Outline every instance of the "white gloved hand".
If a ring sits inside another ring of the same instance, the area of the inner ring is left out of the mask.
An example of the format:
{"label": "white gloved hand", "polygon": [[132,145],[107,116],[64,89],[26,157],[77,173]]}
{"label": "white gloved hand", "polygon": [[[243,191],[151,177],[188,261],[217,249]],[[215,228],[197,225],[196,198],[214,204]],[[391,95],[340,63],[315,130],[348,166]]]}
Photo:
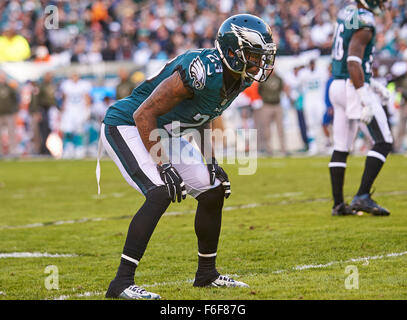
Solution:
{"label": "white gloved hand", "polygon": [[372,120],[374,115],[373,112],[372,107],[369,105],[365,106],[362,106],[361,114],[360,119],[360,120],[366,124],[369,124]]}
{"label": "white gloved hand", "polygon": [[361,113],[360,120],[366,124],[369,124],[373,118],[374,115],[373,110],[372,102],[368,92],[366,86],[363,86],[363,87],[356,89],[356,91],[360,99],[360,100],[362,107]]}
{"label": "white gloved hand", "polygon": [[370,80],[370,84],[373,90],[379,95],[381,99],[381,103],[384,105],[388,105],[388,104],[390,100],[390,92],[383,84],[376,80],[372,78]]}

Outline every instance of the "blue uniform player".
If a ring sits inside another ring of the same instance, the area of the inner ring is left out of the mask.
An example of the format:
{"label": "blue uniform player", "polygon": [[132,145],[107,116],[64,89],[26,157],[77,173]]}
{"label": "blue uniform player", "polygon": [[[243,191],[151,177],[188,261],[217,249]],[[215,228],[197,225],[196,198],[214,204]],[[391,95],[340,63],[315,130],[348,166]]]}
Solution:
{"label": "blue uniform player", "polygon": [[146,197],[145,202],[131,221],[116,277],[112,280],[105,297],[131,299],[160,299],[159,295],[145,290],[134,283],[135,270],[146,249],[149,240],[160,218],[171,202],[182,201],[188,193],[197,200],[195,230],[198,241],[198,266],[194,283],[197,287],[208,286],[247,287],[244,283],[219,274],[215,264],[221,225],[221,218],[224,199],[231,195],[229,177],[213,157],[213,152],[203,152],[212,141],[203,139],[199,150],[182,136],[190,129],[210,128],[210,122],[221,114],[244,89],[251,85],[252,81],[266,81],[273,69],[276,47],[273,41],[270,27],[262,20],[252,15],[242,14],[231,17],[224,21],[218,32],[214,49],[190,50],[168,62],[158,73],[135,88],[130,96],[118,101],[108,109],[101,130],[101,140],[107,152],[114,161],[127,182]]}
{"label": "blue uniform player", "polygon": [[[362,211],[377,215],[389,215],[390,211],[378,205],[371,197],[371,188],[385,161],[392,147],[393,140],[387,117],[382,105],[383,101],[388,99],[389,93],[385,88],[372,78],[372,66],[376,35],[375,19],[374,14],[380,14],[384,9],[384,0],[357,0],[355,4],[348,5],[339,11],[332,48],[332,74],[334,79],[329,89],[329,96],[334,108],[333,132],[334,148],[329,165],[332,190],[334,201],[331,215],[351,215],[358,211]],[[348,155],[359,127],[369,132],[374,147],[367,154],[364,170],[358,191],[349,206],[344,202],[343,193],[344,178]]]}

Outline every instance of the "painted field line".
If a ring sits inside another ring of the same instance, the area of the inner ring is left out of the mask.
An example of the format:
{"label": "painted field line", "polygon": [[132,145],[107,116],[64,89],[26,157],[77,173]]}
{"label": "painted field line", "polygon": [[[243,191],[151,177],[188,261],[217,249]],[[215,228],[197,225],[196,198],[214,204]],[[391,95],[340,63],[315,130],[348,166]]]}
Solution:
{"label": "painted field line", "polygon": [[66,300],[72,298],[85,297],[89,297],[101,295],[105,296],[105,292],[83,292],[85,293],[81,293],[70,295],[62,295],[58,297],[50,299],[53,300]]}
{"label": "painted field line", "polygon": [[51,226],[56,225],[73,224],[89,222],[96,222],[101,221],[108,220],[108,218],[80,218],[82,219],[66,220],[55,221],[40,223],[35,223],[23,225],[9,226],[0,226],[0,230],[11,229],[18,229],[33,228]]}
{"label": "painted field line", "polygon": [[45,252],[46,253],[34,252],[15,252],[11,253],[0,253],[0,259],[3,258],[40,258],[44,257],[51,258],[60,258],[71,257],[75,257],[78,255],[74,254],[52,254]]}
{"label": "painted field line", "polygon": [[[272,271],[271,274],[279,274],[292,271],[301,271],[311,269],[317,269],[326,268],[336,264],[356,262],[361,262],[368,263],[369,260],[378,260],[387,258],[396,257],[407,255],[407,251],[402,252],[386,254],[366,257],[354,258],[348,260],[340,261],[334,261],[322,264],[298,265],[288,269]],[[193,283],[194,279],[189,279],[187,280],[181,280],[177,281],[167,282],[148,284],[141,285],[141,287],[148,288],[163,286],[171,286],[189,283]],[[64,295],[51,299],[54,300],[64,300],[77,297],[86,297],[100,295],[104,295],[104,292],[85,292],[85,293],[70,295]],[[250,277],[256,277],[260,275],[251,273],[244,276],[245,278]],[[235,278],[239,278],[239,275],[228,275]]]}
{"label": "painted field line", "polygon": [[326,268],[336,264],[339,264],[355,262],[361,262],[368,263],[368,261],[373,260],[378,260],[386,258],[403,256],[407,254],[407,250],[403,252],[397,253],[391,253],[382,255],[372,256],[357,258],[353,258],[348,260],[342,261],[332,261],[325,264],[320,264],[300,265],[296,266],[290,269],[280,270],[274,271],[271,273],[275,274],[287,272],[292,271],[301,271],[305,270],[312,269]]}
{"label": "painted field line", "polygon": [[[133,217],[133,215],[126,215],[122,216],[101,218],[100,217],[92,218],[85,218],[70,220],[64,220],[41,223],[35,223],[23,225],[9,226],[0,226],[0,230],[21,229],[42,227],[59,225],[70,224],[82,223],[89,222],[94,222],[116,220],[129,219]],[[225,206],[222,211],[227,211],[263,207],[283,205],[297,204],[306,203],[311,203],[328,202],[332,200],[331,198],[315,198],[309,199],[286,200],[271,202],[256,203],[242,204],[230,206]],[[175,216],[187,214],[193,214],[197,211],[195,210],[177,211],[167,212],[162,215],[164,216]],[[377,196],[405,195],[407,194],[407,189],[402,191],[392,191],[388,192],[376,193]]]}

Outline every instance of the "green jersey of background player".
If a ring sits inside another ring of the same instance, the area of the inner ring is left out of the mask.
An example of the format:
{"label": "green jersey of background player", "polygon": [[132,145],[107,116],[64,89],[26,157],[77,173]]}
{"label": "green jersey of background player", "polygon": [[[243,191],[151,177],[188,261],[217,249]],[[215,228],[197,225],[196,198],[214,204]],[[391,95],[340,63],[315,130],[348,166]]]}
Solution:
{"label": "green jersey of background player", "polygon": [[350,77],[347,65],[348,51],[350,41],[355,32],[362,29],[369,29],[372,33],[371,40],[367,43],[362,60],[362,65],[364,76],[364,81],[369,83],[372,73],[372,66],[374,50],[375,49],[376,33],[375,20],[373,12],[366,9],[356,6],[356,4],[350,4],[339,11],[335,29],[332,50],[332,74],[335,79],[348,79]]}
{"label": "green jersey of background player", "polygon": [[[332,49],[332,72],[334,79],[330,88],[330,96],[334,109],[334,118],[333,131],[334,147],[329,166],[334,205],[332,209],[332,215],[352,215],[360,211],[382,216],[389,215],[390,211],[378,205],[371,197],[371,188],[392,148],[392,137],[386,113],[381,105],[388,103],[389,94],[386,88],[372,78],[372,64],[376,37],[375,16],[384,13],[384,0],[357,0],[355,4],[349,5],[340,10],[337,21]],[[347,158],[359,126],[366,126],[374,144],[367,154],[364,170],[358,191],[349,206],[344,202],[343,187]],[[380,104],[376,98],[375,91],[381,99]]]}

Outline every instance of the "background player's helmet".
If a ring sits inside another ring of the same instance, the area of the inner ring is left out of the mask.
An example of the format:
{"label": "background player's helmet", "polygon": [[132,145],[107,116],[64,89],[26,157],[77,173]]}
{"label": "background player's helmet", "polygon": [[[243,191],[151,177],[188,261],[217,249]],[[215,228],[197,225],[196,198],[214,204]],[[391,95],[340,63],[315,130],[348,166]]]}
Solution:
{"label": "background player's helmet", "polygon": [[380,15],[384,10],[384,3],[388,0],[356,0],[357,2],[358,3],[359,3],[368,10],[372,12],[376,15]]}
{"label": "background player's helmet", "polygon": [[[274,63],[276,52],[276,46],[272,38],[272,33],[270,27],[261,19],[255,16],[248,14],[239,14],[226,19],[219,29],[215,42],[216,47],[224,64],[233,72],[238,73],[245,77],[261,82],[266,81],[272,72],[274,67]],[[256,74],[249,73],[248,70],[255,70]]]}

